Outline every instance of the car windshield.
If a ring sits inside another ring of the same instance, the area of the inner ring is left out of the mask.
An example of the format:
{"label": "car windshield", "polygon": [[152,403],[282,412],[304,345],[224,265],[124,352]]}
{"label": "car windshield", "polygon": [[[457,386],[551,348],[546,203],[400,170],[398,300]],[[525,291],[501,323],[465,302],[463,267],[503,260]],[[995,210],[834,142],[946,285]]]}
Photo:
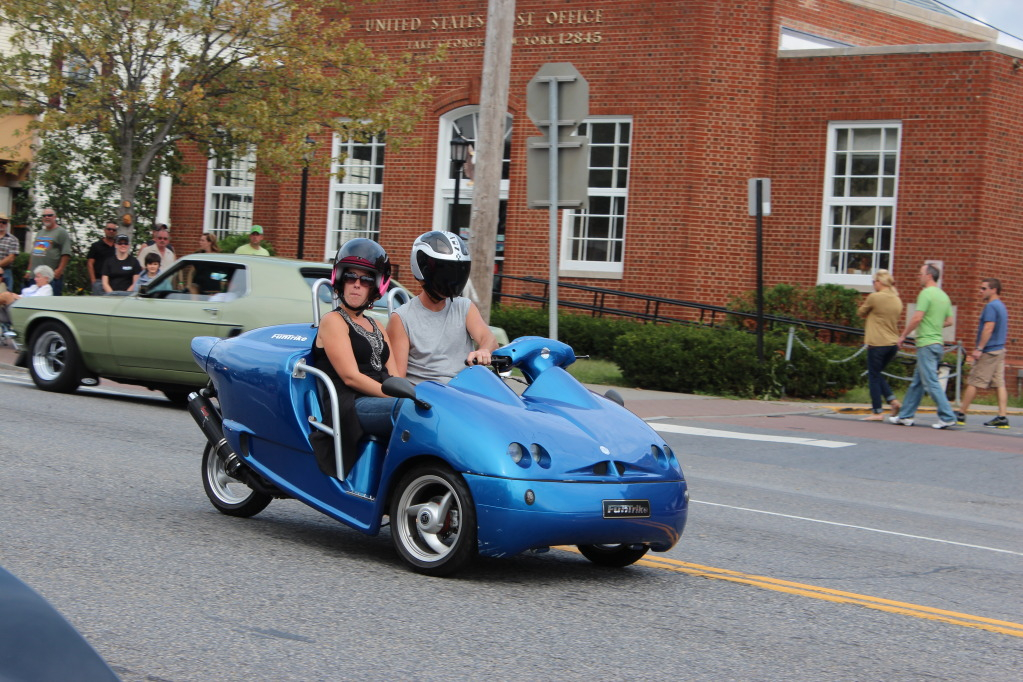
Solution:
{"label": "car windshield", "polygon": [[[310,287],[319,279],[330,279],[332,273],[330,268],[303,268],[301,271],[303,278]],[[333,304],[331,289],[323,285],[317,292],[320,302],[327,304]]]}
{"label": "car windshield", "polygon": [[147,287],[144,297],[200,301],[213,300],[231,300],[247,293],[247,279],[244,265],[207,261],[185,261],[176,264]]}

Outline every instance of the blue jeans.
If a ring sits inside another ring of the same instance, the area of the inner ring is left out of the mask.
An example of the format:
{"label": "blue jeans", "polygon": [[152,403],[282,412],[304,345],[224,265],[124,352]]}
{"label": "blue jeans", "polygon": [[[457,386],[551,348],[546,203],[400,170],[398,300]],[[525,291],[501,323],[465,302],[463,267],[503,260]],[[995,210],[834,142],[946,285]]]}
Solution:
{"label": "blue jeans", "polygon": [[393,398],[364,397],[355,399],[355,411],[360,424],[365,432],[380,437],[386,441],[390,437],[393,427],[392,413],[398,400]]}
{"label": "blue jeans", "polygon": [[955,415],[938,380],[938,366],[945,350],[940,343],[917,348],[917,363],[911,383],[907,391],[898,418],[912,418],[915,414],[925,391],[933,399],[937,406],[939,420],[946,422],[955,422]]}
{"label": "blue jeans", "polygon": [[2,276],[3,282],[7,285],[7,290],[13,293],[20,293],[14,291],[13,282],[13,276],[11,272],[10,266],[5,268]]}
{"label": "blue jeans", "polygon": [[891,346],[869,347],[867,351],[868,379],[873,412],[878,413],[883,412],[883,403],[889,403],[896,397],[883,374],[885,368],[897,354],[898,346]]}

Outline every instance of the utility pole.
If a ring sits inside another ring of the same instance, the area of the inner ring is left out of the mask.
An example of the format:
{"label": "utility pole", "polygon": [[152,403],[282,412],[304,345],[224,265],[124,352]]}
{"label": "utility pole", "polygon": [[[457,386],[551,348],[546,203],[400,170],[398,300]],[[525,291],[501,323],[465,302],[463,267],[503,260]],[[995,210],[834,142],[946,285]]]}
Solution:
{"label": "utility pole", "polygon": [[505,126],[509,88],[511,58],[515,11],[515,0],[489,0],[486,26],[479,123],[477,140],[471,220],[470,254],[472,259],[471,283],[476,295],[476,303],[484,320],[489,322],[490,317],[497,230],[500,202],[500,184],[503,161]]}

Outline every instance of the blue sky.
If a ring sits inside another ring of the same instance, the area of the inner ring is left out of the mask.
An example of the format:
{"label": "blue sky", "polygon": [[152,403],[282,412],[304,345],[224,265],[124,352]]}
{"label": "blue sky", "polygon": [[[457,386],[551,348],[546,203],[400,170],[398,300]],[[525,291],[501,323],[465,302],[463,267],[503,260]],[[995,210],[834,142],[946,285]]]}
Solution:
{"label": "blue sky", "polygon": [[[997,28],[1023,39],[1023,8],[1019,0],[941,0],[944,4],[973,16]],[[1000,42],[1019,48],[1023,48],[1023,42],[1009,38],[1003,35]]]}

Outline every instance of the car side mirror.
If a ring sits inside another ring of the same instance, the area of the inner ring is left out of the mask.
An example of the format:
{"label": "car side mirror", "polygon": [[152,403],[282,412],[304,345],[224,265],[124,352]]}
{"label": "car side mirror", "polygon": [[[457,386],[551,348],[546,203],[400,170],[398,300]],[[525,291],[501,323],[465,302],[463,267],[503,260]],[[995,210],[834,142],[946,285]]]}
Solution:
{"label": "car side mirror", "polygon": [[406,378],[402,377],[389,377],[382,382],[381,389],[384,394],[393,397],[411,399],[418,407],[428,410],[432,408],[430,404],[417,398],[414,385]]}
{"label": "car side mirror", "polygon": [[149,285],[150,284],[142,284],[139,288],[139,295],[142,296],[146,295],[148,293]]}

